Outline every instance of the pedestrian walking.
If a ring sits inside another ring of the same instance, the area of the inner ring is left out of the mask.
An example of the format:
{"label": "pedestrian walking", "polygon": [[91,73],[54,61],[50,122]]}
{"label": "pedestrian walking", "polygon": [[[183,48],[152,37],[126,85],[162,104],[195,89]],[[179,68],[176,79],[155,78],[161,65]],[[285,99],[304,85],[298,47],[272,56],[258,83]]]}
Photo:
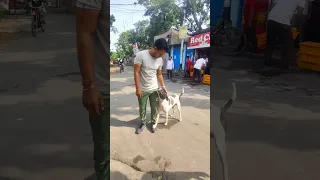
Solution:
{"label": "pedestrian walking", "polygon": [[[139,106],[139,111],[141,123],[137,129],[135,134],[140,134],[145,128],[147,124],[146,115],[146,109],[148,100],[149,98],[151,109],[151,125],[155,124],[156,118],[158,114],[158,102],[157,100],[158,96],[157,91],[159,87],[158,84],[160,84],[162,89],[167,93],[163,78],[162,71],[163,61],[161,57],[167,52],[168,46],[167,42],[164,38],[160,38],[155,41],[153,48],[147,50],[141,51],[137,53],[134,62],[134,78],[136,89],[136,94],[138,98]],[[156,131],[152,127],[151,132],[153,133]]]}
{"label": "pedestrian walking", "polygon": [[76,4],[76,21],[77,43],[77,49],[79,65],[82,78],[82,83],[83,87],[82,94],[82,98],[83,104],[89,114],[89,120],[93,136],[94,152],[94,167],[97,180],[110,180],[110,157],[109,153],[110,149],[110,81],[109,83],[110,75],[110,64],[106,57],[109,57],[110,41],[109,33],[110,33],[109,23],[110,19],[109,1],[101,0],[78,0]]}
{"label": "pedestrian walking", "polygon": [[171,79],[172,78],[172,74],[174,69],[174,63],[170,55],[168,58],[168,59],[166,67],[167,69],[167,79]]}

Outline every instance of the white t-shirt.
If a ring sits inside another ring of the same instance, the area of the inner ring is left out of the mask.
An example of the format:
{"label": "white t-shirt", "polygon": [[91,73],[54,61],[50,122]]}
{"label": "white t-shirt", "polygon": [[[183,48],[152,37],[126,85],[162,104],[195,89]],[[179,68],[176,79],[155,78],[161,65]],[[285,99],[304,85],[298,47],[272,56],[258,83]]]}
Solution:
{"label": "white t-shirt", "polygon": [[194,66],[194,68],[201,70],[201,67],[204,65],[202,64],[206,64],[206,63],[205,59],[201,58],[197,60]]}
{"label": "white t-shirt", "polygon": [[268,20],[272,20],[286,25],[291,25],[290,20],[291,22],[292,17],[296,11],[297,7],[299,6],[303,8],[304,8],[305,4],[305,0],[276,0],[275,3],[276,3],[275,5],[270,12],[268,16]]}
{"label": "white t-shirt", "polygon": [[155,91],[158,89],[157,70],[162,70],[163,61],[161,57],[160,58],[156,58],[152,57],[149,53],[149,50],[145,50],[137,53],[135,58],[134,60],[134,64],[138,64],[141,65],[140,74],[140,85],[141,91]]}
{"label": "white t-shirt", "polygon": [[173,70],[174,68],[174,64],[173,60],[168,60],[167,62],[166,69],[169,70]]}

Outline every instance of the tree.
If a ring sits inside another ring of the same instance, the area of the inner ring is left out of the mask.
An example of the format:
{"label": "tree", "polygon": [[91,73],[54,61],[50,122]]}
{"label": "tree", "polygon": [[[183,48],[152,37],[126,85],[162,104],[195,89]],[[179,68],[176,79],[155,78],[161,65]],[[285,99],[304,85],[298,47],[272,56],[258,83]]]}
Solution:
{"label": "tree", "polygon": [[138,21],[138,22],[134,24],[135,28],[124,32],[120,34],[118,41],[116,44],[117,53],[119,57],[123,58],[124,57],[129,57],[133,55],[133,53],[132,44],[137,42],[138,43],[138,47],[144,49],[148,49],[152,44],[150,45],[148,42],[148,38],[149,38],[146,32],[149,25],[149,21],[147,20],[141,20],[143,21]]}
{"label": "tree", "polygon": [[133,43],[137,42],[138,44],[138,48],[147,49],[151,46],[148,42],[149,37],[150,38],[147,34],[147,29],[149,25],[149,21],[147,20],[141,20],[143,21],[139,21],[133,25],[135,26],[134,33],[135,37],[134,38],[134,42],[131,43]]}
{"label": "tree", "polygon": [[110,58],[111,56],[110,61],[117,60],[119,57],[118,53],[116,52],[111,51],[110,54]]}
{"label": "tree", "polygon": [[133,49],[131,43],[132,45],[135,41],[135,36],[136,34],[134,29],[132,29],[121,33],[116,44],[116,49],[117,53],[119,56],[119,58],[123,58],[128,56],[132,56],[133,54]]}
{"label": "tree", "polygon": [[183,10],[184,8],[184,16],[186,23],[192,31],[195,31],[202,30],[202,26],[205,25],[209,26],[210,16],[210,0],[183,0],[182,5]]}
{"label": "tree", "polygon": [[118,31],[116,27],[114,25],[113,27],[113,23],[117,20],[116,19],[114,15],[111,15],[110,18],[110,28],[111,32],[116,33],[114,34],[118,33]]}
{"label": "tree", "polygon": [[182,22],[180,21],[181,17],[181,8],[176,4],[175,0],[138,0],[138,3],[142,5],[146,8],[145,16],[149,16],[150,18],[150,22],[148,28],[147,27],[146,32],[149,36],[148,41],[148,45],[153,44],[154,38],[154,36],[167,32],[171,27],[178,27],[178,24]]}

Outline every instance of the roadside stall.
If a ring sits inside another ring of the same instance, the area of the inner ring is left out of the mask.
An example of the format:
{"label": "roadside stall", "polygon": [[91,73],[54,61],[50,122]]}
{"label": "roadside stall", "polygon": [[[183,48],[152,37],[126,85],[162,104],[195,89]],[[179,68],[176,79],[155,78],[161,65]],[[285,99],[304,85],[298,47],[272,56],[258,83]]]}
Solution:
{"label": "roadside stall", "polygon": [[[187,49],[190,50],[194,50],[194,55],[195,59],[194,63],[198,58],[199,60],[200,54],[205,56],[206,57],[207,57],[209,63],[210,59],[210,30],[209,28],[192,34],[190,38],[188,40],[188,44]],[[210,75],[205,75],[203,70],[202,72],[204,78],[203,79],[205,84],[210,84]],[[191,72],[190,75],[192,74],[193,77],[193,67],[192,65],[190,71]]]}

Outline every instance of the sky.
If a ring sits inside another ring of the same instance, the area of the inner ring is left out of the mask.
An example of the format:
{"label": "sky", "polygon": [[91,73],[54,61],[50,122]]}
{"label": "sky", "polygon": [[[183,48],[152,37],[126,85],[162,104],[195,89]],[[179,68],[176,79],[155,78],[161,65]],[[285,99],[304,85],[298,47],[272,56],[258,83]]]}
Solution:
{"label": "sky", "polygon": [[[116,20],[114,24],[113,25],[117,28],[118,32],[119,33],[113,34],[115,33],[111,32],[111,44],[110,49],[115,52],[115,44],[120,34],[125,31],[134,28],[134,24],[139,21],[142,20],[148,19],[149,18],[144,16],[145,8],[142,6],[138,5],[134,5],[134,2],[137,2],[137,0],[110,0],[110,14],[114,15]],[[130,4],[132,5],[127,5]]]}

